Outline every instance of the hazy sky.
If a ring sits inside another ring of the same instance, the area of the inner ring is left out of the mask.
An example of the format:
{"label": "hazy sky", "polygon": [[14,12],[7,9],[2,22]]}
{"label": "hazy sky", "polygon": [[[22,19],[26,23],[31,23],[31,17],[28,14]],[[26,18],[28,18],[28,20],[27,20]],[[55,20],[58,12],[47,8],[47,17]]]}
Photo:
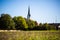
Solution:
{"label": "hazy sky", "polygon": [[38,22],[43,23],[47,23],[45,22],[49,23],[53,23],[54,22],[55,23],[56,22],[60,23],[60,0],[0,0],[0,14],[4,13],[8,13],[9,14],[13,17],[16,16],[22,16],[26,18],[27,18],[28,11],[28,7],[30,4],[30,9],[31,19],[36,20]]}

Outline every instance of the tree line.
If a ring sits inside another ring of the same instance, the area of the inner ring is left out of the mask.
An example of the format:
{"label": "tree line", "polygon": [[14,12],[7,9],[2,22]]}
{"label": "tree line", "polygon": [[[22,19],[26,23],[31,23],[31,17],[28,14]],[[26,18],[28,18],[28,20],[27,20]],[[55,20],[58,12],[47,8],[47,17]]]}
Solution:
{"label": "tree line", "polygon": [[45,24],[39,23],[38,25],[38,22],[30,19],[28,20],[25,18],[21,16],[14,16],[13,18],[8,14],[1,14],[0,17],[0,31],[1,29],[4,30],[56,30],[56,27],[54,25],[50,25],[47,23],[43,23]]}

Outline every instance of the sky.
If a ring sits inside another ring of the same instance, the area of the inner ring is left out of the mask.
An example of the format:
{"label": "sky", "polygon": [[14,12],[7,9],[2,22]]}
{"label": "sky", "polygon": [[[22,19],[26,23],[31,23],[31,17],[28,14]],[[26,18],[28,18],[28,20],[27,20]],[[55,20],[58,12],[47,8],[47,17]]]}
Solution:
{"label": "sky", "polygon": [[6,13],[11,15],[12,17],[17,16],[22,16],[26,18],[27,18],[28,10],[28,6],[30,6],[30,12],[31,16],[30,19],[37,21],[39,23],[60,23],[60,0],[0,0],[0,16],[2,13]]}

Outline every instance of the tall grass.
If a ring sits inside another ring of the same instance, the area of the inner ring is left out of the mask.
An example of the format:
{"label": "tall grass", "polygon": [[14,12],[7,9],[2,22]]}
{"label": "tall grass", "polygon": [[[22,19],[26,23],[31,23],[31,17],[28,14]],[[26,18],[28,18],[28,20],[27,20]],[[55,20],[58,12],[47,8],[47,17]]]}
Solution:
{"label": "tall grass", "polygon": [[4,32],[6,31],[2,32],[0,32],[0,40],[60,40],[60,31],[16,31],[15,32],[11,31],[13,32],[9,31]]}

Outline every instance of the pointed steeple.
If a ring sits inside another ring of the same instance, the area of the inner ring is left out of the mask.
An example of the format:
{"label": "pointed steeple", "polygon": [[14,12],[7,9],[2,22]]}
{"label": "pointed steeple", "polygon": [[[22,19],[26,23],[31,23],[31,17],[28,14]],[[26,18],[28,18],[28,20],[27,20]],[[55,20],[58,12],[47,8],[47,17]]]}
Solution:
{"label": "pointed steeple", "polygon": [[28,12],[27,19],[30,19],[30,15],[31,17],[30,12],[30,6],[28,6]]}

